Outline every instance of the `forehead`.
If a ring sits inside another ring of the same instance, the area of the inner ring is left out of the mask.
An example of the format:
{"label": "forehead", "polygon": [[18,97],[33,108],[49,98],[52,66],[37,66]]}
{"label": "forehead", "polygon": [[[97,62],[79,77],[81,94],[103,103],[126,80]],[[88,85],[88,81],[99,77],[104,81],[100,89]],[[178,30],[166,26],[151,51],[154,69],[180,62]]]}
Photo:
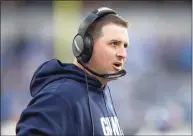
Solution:
{"label": "forehead", "polygon": [[128,32],[127,28],[114,24],[107,24],[109,25],[105,25],[102,29],[102,37],[100,37],[104,40],[110,40],[114,39],[126,42],[130,41],[129,40],[128,36]]}

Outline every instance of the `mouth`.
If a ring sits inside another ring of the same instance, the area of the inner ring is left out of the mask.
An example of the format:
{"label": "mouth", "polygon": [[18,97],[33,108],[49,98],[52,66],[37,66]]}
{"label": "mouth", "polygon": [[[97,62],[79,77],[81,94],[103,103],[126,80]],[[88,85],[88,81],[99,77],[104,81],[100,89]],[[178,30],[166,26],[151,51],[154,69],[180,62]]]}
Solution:
{"label": "mouth", "polygon": [[113,68],[116,70],[120,71],[122,68],[122,64],[123,63],[117,62],[113,64]]}

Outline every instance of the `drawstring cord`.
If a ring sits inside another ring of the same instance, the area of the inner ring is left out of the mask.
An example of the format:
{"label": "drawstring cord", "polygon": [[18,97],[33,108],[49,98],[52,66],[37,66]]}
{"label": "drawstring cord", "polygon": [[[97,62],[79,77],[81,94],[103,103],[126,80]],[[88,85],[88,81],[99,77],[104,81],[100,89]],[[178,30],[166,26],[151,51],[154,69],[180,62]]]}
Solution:
{"label": "drawstring cord", "polygon": [[89,111],[91,120],[92,130],[92,136],[94,136],[94,128],[93,117],[91,109],[91,108],[90,104],[91,106],[90,102],[91,104],[89,94],[88,81],[86,72],[85,71],[87,70],[84,69],[85,77],[86,87],[88,99]]}
{"label": "drawstring cord", "polygon": [[114,112],[116,116],[117,117],[118,117],[116,112],[115,107],[113,102],[112,97],[109,86],[107,86],[108,88],[108,92],[109,90],[110,97],[113,107]]}
{"label": "drawstring cord", "polygon": [[[103,91],[102,95],[103,93],[103,97],[106,109],[107,114],[109,121],[109,122],[111,126],[111,130],[113,131],[112,123],[110,118],[111,118],[109,115],[108,108],[107,107],[107,103],[105,98],[104,91]],[[113,132],[112,131],[112,133],[113,133]]]}
{"label": "drawstring cord", "polygon": [[[112,97],[109,86],[107,86],[109,91],[110,96],[113,107],[114,112],[117,118],[118,118],[118,116],[116,112],[115,107],[113,102]],[[123,131],[122,134],[124,135]],[[122,130],[121,129],[121,131],[122,131]]]}

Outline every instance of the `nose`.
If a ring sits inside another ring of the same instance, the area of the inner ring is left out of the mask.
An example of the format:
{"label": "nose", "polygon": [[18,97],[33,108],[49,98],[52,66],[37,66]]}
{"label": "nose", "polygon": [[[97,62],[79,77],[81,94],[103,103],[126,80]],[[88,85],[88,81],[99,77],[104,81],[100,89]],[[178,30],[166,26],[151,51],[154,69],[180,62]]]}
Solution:
{"label": "nose", "polygon": [[126,53],[126,48],[122,47],[120,47],[117,53],[117,57],[121,58],[122,59],[126,59],[127,51]]}

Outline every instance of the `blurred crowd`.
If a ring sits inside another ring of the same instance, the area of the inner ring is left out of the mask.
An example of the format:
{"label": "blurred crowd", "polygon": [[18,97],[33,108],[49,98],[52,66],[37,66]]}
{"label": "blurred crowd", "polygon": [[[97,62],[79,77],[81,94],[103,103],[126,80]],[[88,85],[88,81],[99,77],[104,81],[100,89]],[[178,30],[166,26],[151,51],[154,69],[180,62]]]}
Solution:
{"label": "blurred crowd", "polygon": [[[191,99],[192,46],[191,31],[191,2],[176,1],[172,2],[160,2],[142,1],[144,2],[124,1],[120,2],[112,1],[94,2],[96,1],[87,2],[74,1],[64,2],[39,2],[25,1],[21,2],[15,1],[4,1],[1,5],[1,129],[2,134],[15,134],[15,125],[19,118],[22,111],[27,105],[31,98],[29,90],[30,81],[35,70],[41,63],[50,59],[55,58],[61,59],[64,62],[70,62],[73,58],[71,51],[71,41],[80,22],[90,11],[101,6],[107,6],[114,9],[129,22],[130,26],[128,30],[129,34],[130,44],[127,50],[127,60],[125,67],[127,70],[127,75],[119,80],[111,82],[110,85],[115,106],[122,126],[126,135],[150,134],[158,134],[162,135],[171,133],[174,134],[191,134],[191,122],[192,118]],[[69,9],[63,9],[59,10],[62,6],[67,7],[68,3],[73,8]],[[71,14],[75,15],[70,18],[62,18],[67,14]],[[53,16],[58,16],[59,20]],[[60,22],[59,26],[56,21]]]}

